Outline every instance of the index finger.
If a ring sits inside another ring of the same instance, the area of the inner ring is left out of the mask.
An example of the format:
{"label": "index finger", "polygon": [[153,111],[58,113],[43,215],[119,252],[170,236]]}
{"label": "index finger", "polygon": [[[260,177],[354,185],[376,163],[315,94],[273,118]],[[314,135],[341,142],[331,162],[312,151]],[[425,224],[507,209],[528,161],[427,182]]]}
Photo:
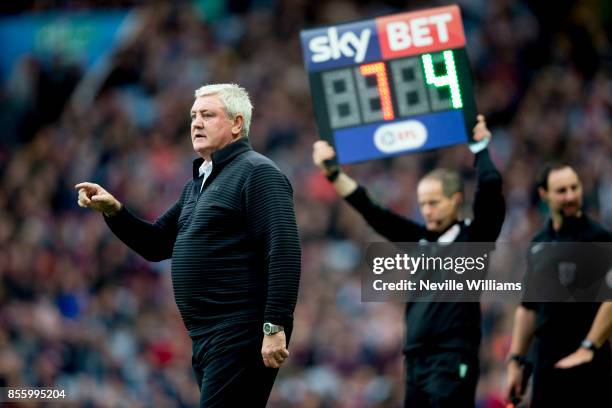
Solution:
{"label": "index finger", "polygon": [[82,188],[91,190],[92,189],[97,189],[99,186],[97,184],[89,182],[82,182],[75,185],[74,188],[77,189],[77,190]]}

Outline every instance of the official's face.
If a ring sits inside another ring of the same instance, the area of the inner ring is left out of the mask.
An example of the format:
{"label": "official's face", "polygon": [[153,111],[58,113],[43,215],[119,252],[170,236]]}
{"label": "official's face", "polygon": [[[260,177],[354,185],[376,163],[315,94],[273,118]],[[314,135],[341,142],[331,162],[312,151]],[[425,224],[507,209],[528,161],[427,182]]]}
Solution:
{"label": "official's face", "polygon": [[578,176],[572,168],[565,167],[560,169],[551,171],[547,182],[548,190],[540,189],[540,193],[542,197],[548,204],[551,212],[556,213],[564,217],[576,217],[580,216],[583,202],[583,190]]}
{"label": "official's face", "polygon": [[191,109],[191,137],[194,150],[202,157],[209,158],[212,153],[222,148],[239,137],[242,121],[240,116],[233,120],[227,115],[222,102],[218,95],[205,95],[207,96],[197,97]]}
{"label": "official's face", "polygon": [[425,221],[426,227],[429,231],[442,232],[448,228],[457,218],[461,201],[461,193],[456,193],[449,197],[444,195],[441,181],[434,179],[425,178],[419,184],[417,190],[417,196],[421,213]]}

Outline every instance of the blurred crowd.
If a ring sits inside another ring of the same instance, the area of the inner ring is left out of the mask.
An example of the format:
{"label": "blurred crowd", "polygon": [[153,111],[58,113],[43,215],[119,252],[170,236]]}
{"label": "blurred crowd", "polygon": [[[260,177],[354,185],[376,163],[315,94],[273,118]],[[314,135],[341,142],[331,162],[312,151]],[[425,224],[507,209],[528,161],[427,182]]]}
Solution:
{"label": "blurred crowd", "polygon": [[[191,369],[191,345],[173,302],[168,261],[155,264],[141,259],[111,234],[99,214],[77,207],[74,184],[90,180],[104,186],[141,217],[152,221],[173,203],[191,172],[192,147],[189,137],[189,113],[195,88],[210,82],[238,82],[250,92],[255,107],[250,139],[254,149],[272,158],[292,181],[303,248],[303,269],[289,363],[281,370],[269,402],[272,407],[398,407],[403,397],[402,339],[404,327],[402,303],[361,303],[359,266],[366,243],[381,239],[342,201],[311,163],[311,146],[318,138],[298,35],[302,28],[445,4],[437,1],[381,2],[274,0],[242,2],[158,2],[133,8],[130,34],[120,41],[104,68],[91,73],[59,57],[49,61],[25,55],[0,88],[2,136],[0,140],[0,386],[60,387],[81,406],[165,407],[198,405],[198,392]],[[610,16],[602,1],[560,2],[553,16],[540,1],[460,0],[479,107],[493,132],[492,157],[503,173],[508,211],[500,241],[527,241],[547,218],[534,190],[536,172],[547,159],[568,159],[584,182],[586,212],[610,228],[612,224],[612,97]],[[368,187],[377,199],[410,218],[420,219],[414,198],[418,177],[437,165],[461,170],[467,179],[466,217],[474,187],[473,157],[464,145],[436,151],[348,166],[345,171]],[[482,373],[478,391],[478,407],[501,407],[513,304],[483,303]],[[33,2],[31,9],[46,9],[51,2]],[[88,2],[79,1],[74,8],[88,6]]]}

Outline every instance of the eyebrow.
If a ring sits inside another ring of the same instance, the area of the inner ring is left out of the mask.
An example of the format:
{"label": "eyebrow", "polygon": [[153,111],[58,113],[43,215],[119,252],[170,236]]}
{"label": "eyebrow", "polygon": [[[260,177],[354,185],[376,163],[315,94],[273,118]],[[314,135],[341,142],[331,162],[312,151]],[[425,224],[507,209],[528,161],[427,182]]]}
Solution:
{"label": "eyebrow", "polygon": [[193,110],[193,109],[189,112],[192,114],[199,112],[201,113],[203,112],[210,111],[210,109],[204,108],[203,108],[199,110]]}
{"label": "eyebrow", "polygon": [[579,183],[574,183],[567,186],[563,186],[559,187],[556,189],[557,191],[564,190],[568,188],[575,188],[579,187]]}

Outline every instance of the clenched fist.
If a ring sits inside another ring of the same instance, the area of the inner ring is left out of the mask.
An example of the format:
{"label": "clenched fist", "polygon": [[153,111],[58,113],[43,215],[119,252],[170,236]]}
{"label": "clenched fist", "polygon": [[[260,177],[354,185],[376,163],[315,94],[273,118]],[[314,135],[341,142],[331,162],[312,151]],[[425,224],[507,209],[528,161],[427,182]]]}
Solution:
{"label": "clenched fist", "polygon": [[266,367],[279,368],[289,356],[289,352],[286,347],[286,337],[284,331],[281,331],[272,335],[264,335],[261,352],[264,364]]}
{"label": "clenched fist", "polygon": [[334,149],[327,141],[320,140],[315,142],[313,146],[313,152],[312,156],[314,164],[320,169],[326,173],[330,171],[329,167],[325,162],[332,159],[337,155]]}

